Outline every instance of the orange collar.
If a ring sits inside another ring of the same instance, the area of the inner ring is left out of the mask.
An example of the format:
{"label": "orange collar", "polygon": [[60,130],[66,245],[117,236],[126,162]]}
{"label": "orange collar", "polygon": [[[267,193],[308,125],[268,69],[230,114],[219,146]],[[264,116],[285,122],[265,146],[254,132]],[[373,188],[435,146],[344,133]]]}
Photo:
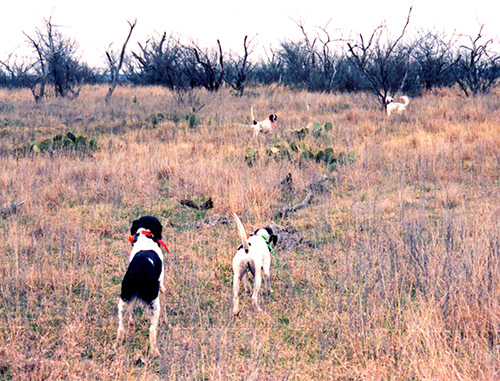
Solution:
{"label": "orange collar", "polygon": [[[154,240],[159,244],[164,247],[167,253],[170,253],[168,248],[164,242],[164,241],[157,239],[155,239],[151,232],[146,230],[142,230],[141,232],[135,234],[141,234],[153,239]],[[130,234],[128,238],[129,242],[134,242],[135,240],[135,236]]]}

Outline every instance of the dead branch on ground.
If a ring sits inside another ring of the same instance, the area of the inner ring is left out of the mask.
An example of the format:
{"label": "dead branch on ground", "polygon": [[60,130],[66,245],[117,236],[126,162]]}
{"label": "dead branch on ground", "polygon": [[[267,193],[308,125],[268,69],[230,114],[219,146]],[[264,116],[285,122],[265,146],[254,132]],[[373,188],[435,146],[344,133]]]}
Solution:
{"label": "dead branch on ground", "polygon": [[323,188],[323,183],[329,179],[329,177],[323,174],[321,177],[315,180],[308,184],[306,188],[307,194],[303,200],[295,205],[290,207],[285,207],[281,209],[278,213],[278,217],[283,218],[305,207],[310,204],[315,194],[320,192]]}

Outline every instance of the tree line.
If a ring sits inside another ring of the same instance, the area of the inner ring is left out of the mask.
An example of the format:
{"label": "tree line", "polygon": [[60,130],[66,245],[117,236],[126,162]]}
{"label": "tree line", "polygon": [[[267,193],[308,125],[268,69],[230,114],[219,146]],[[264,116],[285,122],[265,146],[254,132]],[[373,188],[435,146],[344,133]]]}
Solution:
{"label": "tree line", "polygon": [[402,30],[394,36],[383,22],[368,35],[358,34],[347,38],[332,36],[326,27],[307,31],[302,22],[296,22],[302,33],[301,39],[281,41],[276,49],[268,48],[264,57],[255,57],[255,42],[246,35],[238,51],[224,51],[222,40],[217,40],[215,47],[202,47],[193,41],[186,43],[179,38],[165,33],[149,39],[133,48],[127,46],[136,23],[129,22],[129,32],[119,53],[110,48],[106,51],[107,69],[91,68],[79,58],[77,42],[62,33],[60,28],[49,19],[32,35],[24,34],[34,54],[32,58],[19,61],[13,54],[0,62],[0,86],[10,88],[30,88],[36,103],[50,96],[76,98],[84,84],[109,83],[108,101],[118,84],[127,82],[136,85],[161,85],[177,92],[201,87],[214,92],[224,86],[230,86],[239,95],[244,94],[245,86],[279,84],[294,89],[300,89],[316,92],[344,92],[367,91],[375,95],[382,104],[387,95],[398,93],[417,95],[424,90],[456,86],[467,96],[489,93],[500,81],[500,54],[495,49],[496,40],[483,35],[484,25],[478,25],[478,35],[470,36],[432,31],[419,31],[411,37],[407,30],[411,14],[411,7]]}

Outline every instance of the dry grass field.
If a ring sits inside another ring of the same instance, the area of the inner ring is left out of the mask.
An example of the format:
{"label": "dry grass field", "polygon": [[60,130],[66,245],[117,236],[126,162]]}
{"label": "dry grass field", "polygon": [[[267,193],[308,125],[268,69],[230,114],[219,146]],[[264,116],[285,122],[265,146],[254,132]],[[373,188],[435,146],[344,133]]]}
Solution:
{"label": "dry grass field", "polygon": [[[0,379],[33,380],[499,380],[500,376],[500,95],[467,99],[450,90],[426,94],[412,100],[406,115],[387,118],[367,94],[314,94],[273,87],[252,89],[243,97],[234,97],[228,89],[213,94],[200,90],[178,95],[161,88],[118,88],[109,104],[105,104],[106,87],[86,87],[77,100],[52,99],[36,106],[27,91],[0,91],[0,209],[0,310]],[[166,257],[166,288],[158,339],[161,358],[148,357],[148,321],[139,310],[135,333],[116,352],[113,348],[117,326],[117,301],[130,250],[127,238],[132,220],[147,213],[159,217],[165,227],[164,238],[171,252]],[[282,229],[285,239],[276,248],[279,268],[273,257],[271,269],[275,294],[261,297],[262,314],[252,311],[250,297],[243,294],[241,317],[232,318],[232,258],[240,243],[229,210],[237,212],[248,232],[273,222]],[[260,119],[275,111],[278,115],[278,132],[255,140],[250,129],[238,124],[249,123],[251,105]],[[282,217],[280,210],[301,203],[321,175],[328,179],[315,187],[311,203]],[[199,204],[211,198],[215,206],[210,210],[197,210],[180,204],[184,198]],[[291,173],[292,186],[279,185]],[[12,202],[23,202],[17,210],[8,210]]]}

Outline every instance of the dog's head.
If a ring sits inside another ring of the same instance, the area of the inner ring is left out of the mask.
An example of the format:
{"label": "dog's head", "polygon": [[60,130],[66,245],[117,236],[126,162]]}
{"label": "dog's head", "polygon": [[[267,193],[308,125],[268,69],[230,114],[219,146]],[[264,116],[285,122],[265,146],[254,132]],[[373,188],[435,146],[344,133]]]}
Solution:
{"label": "dog's head", "polygon": [[277,119],[277,115],[276,114],[272,114],[270,115],[269,116],[269,120],[274,123],[274,121],[275,123]]}
{"label": "dog's head", "polygon": [[155,239],[160,240],[162,239],[162,226],[160,222],[156,217],[148,216],[143,216],[138,219],[133,221],[131,228],[131,235],[135,235],[138,230],[142,228],[146,230],[149,230]]}
{"label": "dog's head", "polygon": [[393,98],[389,96],[387,96],[385,100],[385,103],[386,105],[391,103],[393,102]]}
{"label": "dog's head", "polygon": [[257,229],[254,233],[254,235],[259,235],[263,236],[268,243],[273,245],[274,246],[276,245],[278,240],[278,236],[272,232],[274,231],[269,227],[265,227],[263,228]]}

